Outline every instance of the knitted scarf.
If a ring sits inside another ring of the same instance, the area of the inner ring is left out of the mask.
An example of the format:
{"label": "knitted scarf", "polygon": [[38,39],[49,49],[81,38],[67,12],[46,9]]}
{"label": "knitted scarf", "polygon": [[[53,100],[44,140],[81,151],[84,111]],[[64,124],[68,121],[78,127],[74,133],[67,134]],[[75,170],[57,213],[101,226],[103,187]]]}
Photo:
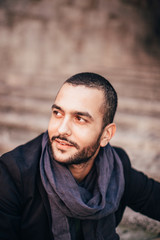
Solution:
{"label": "knitted scarf", "polygon": [[124,189],[124,180],[122,164],[115,150],[108,144],[105,148],[101,148],[98,156],[95,161],[95,165],[82,183],[78,184],[67,167],[55,161],[50,153],[50,147],[48,141],[48,132],[43,134],[42,145],[42,152],[40,162],[40,171],[42,183],[47,193],[50,205],[52,220],[52,231],[54,240],[77,240],[75,223],[77,218],[81,223],[83,235],[85,240],[117,240],[119,238],[115,231],[115,218],[114,213],[118,208]]}

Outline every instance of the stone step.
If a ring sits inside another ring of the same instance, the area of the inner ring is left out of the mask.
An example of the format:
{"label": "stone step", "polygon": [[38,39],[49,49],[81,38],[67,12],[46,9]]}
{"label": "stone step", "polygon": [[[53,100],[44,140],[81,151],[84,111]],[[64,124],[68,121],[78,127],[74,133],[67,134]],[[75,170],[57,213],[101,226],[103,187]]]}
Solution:
{"label": "stone step", "polygon": [[32,131],[40,131],[46,127],[47,127],[49,118],[45,116],[42,114],[35,114],[37,115],[27,113],[23,113],[23,112],[20,114],[13,112],[8,112],[10,113],[4,112],[0,112],[0,124],[1,128],[3,126],[10,128],[20,129],[24,129]]}
{"label": "stone step", "polygon": [[123,97],[127,97],[141,99],[155,101],[160,101],[160,88],[155,88],[151,89],[150,87],[146,86],[137,86],[133,84],[132,87],[130,83],[121,85],[121,84],[117,82],[116,81],[114,85],[116,90],[118,94],[118,96]]}
{"label": "stone step", "polygon": [[[142,77],[139,75],[125,75],[125,73],[124,73],[121,75],[115,72],[114,73],[110,72],[100,72],[100,74],[101,74],[107,78],[108,78],[108,80],[112,82],[121,84],[123,86],[127,84],[130,84],[126,87],[138,86],[136,87],[146,87],[151,88],[152,91],[154,89],[150,87],[158,88],[156,87],[160,88],[160,73],[158,77],[156,76],[150,76]],[[21,81],[18,80],[18,76],[13,82],[8,81],[4,80],[6,81],[1,80],[1,87],[5,88],[6,86],[7,88],[12,87],[12,88],[16,87],[17,89],[22,87],[27,88],[31,88],[31,86],[34,88],[42,88],[42,87],[50,89],[50,85],[52,87],[59,88],[63,82],[68,76],[65,76],[63,80],[62,77],[58,80],[50,77],[46,76],[46,78],[45,78],[40,81],[39,80],[36,75],[33,80],[32,78],[34,77],[30,77],[28,76],[29,79]]]}
{"label": "stone step", "polygon": [[[118,96],[123,96],[142,99],[147,99],[160,101],[160,71],[156,71],[152,72],[148,71],[140,71],[129,69],[110,69],[104,71],[104,66],[103,69],[98,71],[101,74],[109,78],[109,79],[113,84],[118,92]],[[20,81],[18,78],[13,81],[1,81],[0,86],[0,95],[8,94],[12,95],[21,96],[35,97],[39,99],[47,99],[54,96],[64,80],[70,76],[62,75],[48,75],[44,76],[27,76],[23,76],[24,80]]]}
{"label": "stone step", "polygon": [[133,66],[126,66],[125,68],[123,67],[111,67],[107,68],[106,66],[100,65],[102,66],[98,66],[94,69],[97,69],[97,71],[102,72],[106,77],[108,72],[110,75],[116,76],[121,79],[125,79],[126,77],[130,78],[131,77],[135,77],[139,82],[143,81],[152,82],[149,80],[159,80],[160,75],[160,71],[159,64],[157,65],[153,65],[147,66],[149,65]]}
{"label": "stone step", "polygon": [[159,119],[156,117],[139,115],[122,113],[121,112],[117,112],[115,119],[115,121],[117,124],[119,128],[133,131],[134,133],[135,129],[139,132],[141,132],[145,133],[145,135],[149,133],[150,132],[156,132],[154,133],[158,136],[160,132],[160,128]]}
{"label": "stone step", "polygon": [[16,147],[38,136],[41,131],[42,130],[31,130],[33,131],[24,128],[20,128],[1,126],[0,127],[1,136],[0,141],[0,155],[6,152],[11,150]]}
{"label": "stone step", "polygon": [[[156,72],[145,72],[139,71],[141,72],[133,71],[129,71],[128,73],[126,69],[122,69],[120,72],[116,69],[109,69],[105,71],[104,72],[104,68],[101,72],[98,68],[97,72],[95,68],[95,72],[96,72],[107,78],[109,81],[118,82],[125,85],[125,84],[129,83],[133,85],[143,86],[146,85],[149,87],[151,86],[160,87],[160,82],[159,84],[160,78],[160,71]],[[56,76],[52,75],[40,76],[28,76],[28,77],[24,83],[25,86],[30,85],[37,87],[42,86],[47,86],[45,85],[51,86],[54,84],[55,87],[59,87],[68,77],[74,73],[69,74]],[[17,82],[18,81],[14,82],[14,85],[19,85],[19,81]]]}
{"label": "stone step", "polygon": [[30,98],[22,96],[16,96],[12,95],[8,96],[4,95],[0,95],[0,112],[13,112],[21,114],[22,113],[33,113],[33,115],[37,113],[46,114],[48,115],[49,111],[50,112],[53,101],[49,99],[44,99]]}
{"label": "stone step", "polygon": [[[7,112],[11,111],[20,112],[40,113],[47,114],[47,116],[49,111],[50,113],[50,108],[53,102],[53,101],[50,96],[48,99],[27,98],[29,97],[16,96],[12,95],[8,96],[4,95],[0,95],[0,111],[4,111]],[[153,101],[140,99],[136,99],[125,97],[119,97],[118,111],[121,112],[128,114],[128,113],[144,115],[152,116],[156,116],[159,117],[160,115],[160,105],[158,101]]]}
{"label": "stone step", "polygon": [[52,99],[56,96],[58,88],[56,88],[53,86],[47,87],[49,86],[44,87],[40,87],[40,86],[35,88],[32,86],[25,86],[27,87],[21,86],[4,86],[0,84],[0,96],[5,97],[3,96],[9,97],[13,96],[21,98],[27,98],[41,100],[48,100]]}
{"label": "stone step", "polygon": [[139,115],[148,116],[156,117],[160,117],[160,102],[158,101],[154,101],[134,98],[128,97],[119,97],[118,102],[118,112],[121,112],[127,114],[131,114],[135,115],[135,114]]}

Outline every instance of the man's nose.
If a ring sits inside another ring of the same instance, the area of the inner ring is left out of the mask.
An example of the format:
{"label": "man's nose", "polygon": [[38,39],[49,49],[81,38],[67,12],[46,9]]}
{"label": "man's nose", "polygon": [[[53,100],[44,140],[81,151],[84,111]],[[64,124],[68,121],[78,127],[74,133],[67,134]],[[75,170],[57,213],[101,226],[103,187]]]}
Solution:
{"label": "man's nose", "polygon": [[71,130],[70,123],[69,119],[66,118],[65,117],[59,126],[58,131],[60,135],[67,135],[67,136],[71,135]]}

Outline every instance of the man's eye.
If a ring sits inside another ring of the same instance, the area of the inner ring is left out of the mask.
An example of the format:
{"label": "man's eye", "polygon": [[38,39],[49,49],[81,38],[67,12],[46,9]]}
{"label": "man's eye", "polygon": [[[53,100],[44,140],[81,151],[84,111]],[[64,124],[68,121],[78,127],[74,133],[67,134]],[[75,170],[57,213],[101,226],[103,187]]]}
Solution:
{"label": "man's eye", "polygon": [[79,116],[76,116],[76,120],[80,123],[85,123],[87,121],[85,119]]}
{"label": "man's eye", "polygon": [[57,117],[61,117],[62,115],[59,111],[55,110],[53,110],[53,114]]}

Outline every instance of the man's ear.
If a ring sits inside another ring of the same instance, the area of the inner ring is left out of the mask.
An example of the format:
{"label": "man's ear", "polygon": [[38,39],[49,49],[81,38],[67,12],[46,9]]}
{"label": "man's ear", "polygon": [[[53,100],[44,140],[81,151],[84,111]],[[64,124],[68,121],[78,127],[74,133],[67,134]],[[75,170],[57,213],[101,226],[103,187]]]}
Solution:
{"label": "man's ear", "polygon": [[116,131],[116,124],[114,123],[110,123],[112,124],[107,125],[104,129],[102,134],[100,142],[100,146],[102,147],[106,146],[111,139],[114,135]]}

